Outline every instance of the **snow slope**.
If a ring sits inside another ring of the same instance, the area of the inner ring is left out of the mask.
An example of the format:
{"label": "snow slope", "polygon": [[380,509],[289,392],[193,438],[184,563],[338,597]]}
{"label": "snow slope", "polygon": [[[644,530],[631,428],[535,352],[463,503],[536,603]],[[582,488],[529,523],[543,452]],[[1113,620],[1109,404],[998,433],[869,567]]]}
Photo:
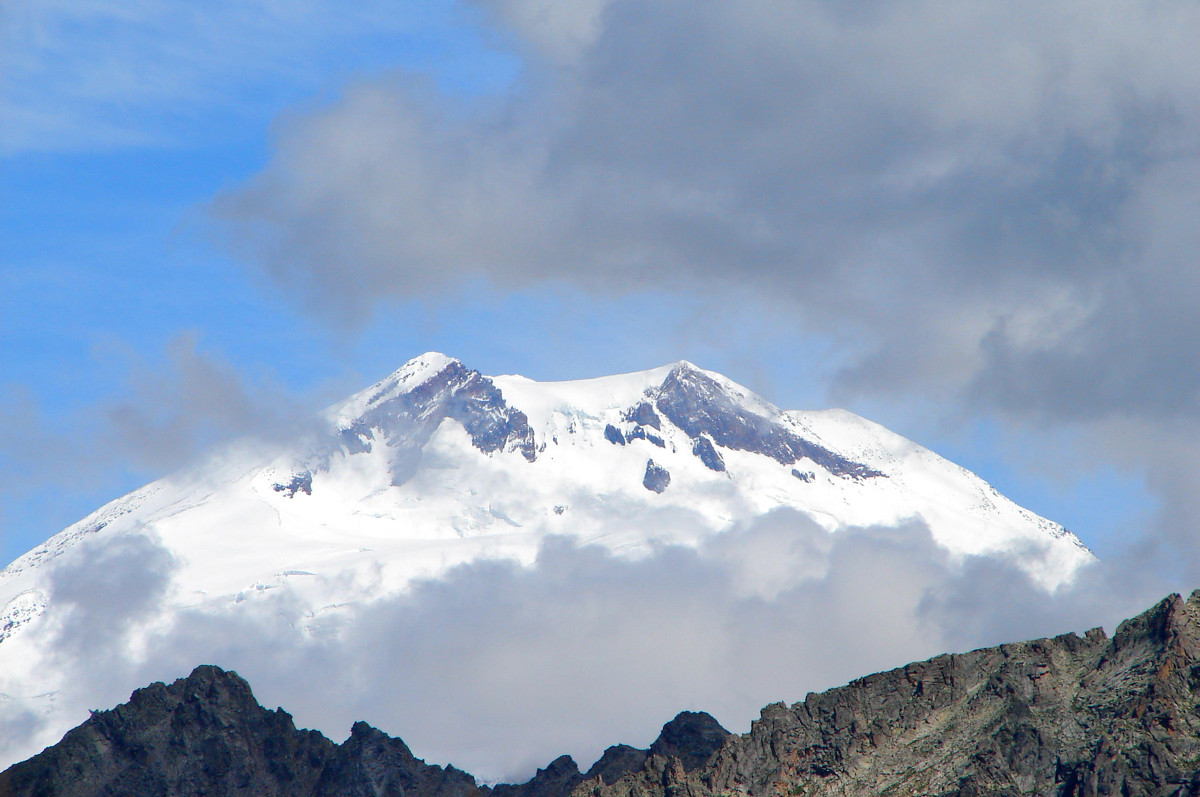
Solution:
{"label": "snow slope", "polygon": [[1049,590],[1066,581],[1092,555],[1073,534],[1002,497],[979,477],[875,424],[845,411],[783,412],[734,382],[684,362],[643,372],[571,382],[539,383],[516,375],[486,378],[450,357],[430,352],[326,412],[327,431],[298,441],[290,449],[267,453],[251,442],[229,446],[198,467],[163,478],[108,504],[15,561],[0,573],[0,711],[16,702],[50,712],[56,675],[34,665],[46,608],[53,600],[55,562],[87,540],[107,546],[131,534],[153,534],[170,553],[174,564],[156,621],[181,611],[235,613],[266,594],[288,593],[303,610],[301,622],[318,627],[347,603],[366,602],[403,590],[413,579],[435,577],[461,562],[503,557],[531,564],[546,535],[564,535],[632,557],[664,544],[692,546],[780,507],[794,508],[833,533],[850,526],[926,523],[937,543],[954,555],[1006,554]]}

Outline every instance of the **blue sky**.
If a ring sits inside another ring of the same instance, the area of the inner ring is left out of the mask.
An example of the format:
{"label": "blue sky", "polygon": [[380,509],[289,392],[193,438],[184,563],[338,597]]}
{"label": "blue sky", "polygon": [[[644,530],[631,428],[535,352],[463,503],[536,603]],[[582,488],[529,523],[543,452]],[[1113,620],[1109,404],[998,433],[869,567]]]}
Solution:
{"label": "blue sky", "polygon": [[1095,14],[1094,47],[1069,36],[1076,3],[1045,12],[1024,3],[1001,25],[990,6],[934,26],[935,3],[903,15],[862,8],[844,17],[820,4],[799,5],[777,19],[727,18],[719,6],[588,2],[567,11],[518,1],[474,4],[429,3],[417,11],[387,4],[214,4],[201,13],[182,3],[57,2],[15,12],[0,22],[0,419],[0,555],[6,562],[108,500],[183,464],[216,440],[250,431],[265,417],[294,418],[372,382],[424,350],[442,350],[483,371],[557,380],[652,367],[682,357],[727,374],[784,407],[848,406],[972,468],[1018,502],[1069,526],[1103,556],[1194,514],[1184,480],[1197,419],[1193,325],[1186,307],[1197,276],[1178,208],[1197,196],[1187,177],[1196,166],[1195,56],[1183,35],[1193,20],[1181,4],[1120,20],[1114,7]]}

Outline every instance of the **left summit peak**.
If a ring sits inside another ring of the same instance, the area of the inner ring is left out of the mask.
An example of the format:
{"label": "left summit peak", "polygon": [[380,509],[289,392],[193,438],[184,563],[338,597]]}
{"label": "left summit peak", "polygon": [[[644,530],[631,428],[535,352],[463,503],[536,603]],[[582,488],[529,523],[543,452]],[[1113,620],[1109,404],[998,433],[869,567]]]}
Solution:
{"label": "left summit peak", "polygon": [[409,392],[449,370],[467,372],[460,360],[438,352],[431,351],[413,358],[386,377],[331,408],[329,412],[339,426],[344,426],[359,418],[372,407]]}
{"label": "left summit peak", "polygon": [[413,359],[383,380],[354,396],[334,411],[343,443],[351,450],[369,450],[371,441],[381,432],[394,446],[402,441],[422,446],[442,419],[450,418],[460,423],[470,435],[474,446],[485,453],[515,449],[531,462],[536,456],[533,432],[524,413],[508,405],[500,390],[491,379],[463,365],[461,361],[438,352],[428,352]]}
{"label": "left summit peak", "polygon": [[369,402],[374,404],[386,396],[408,391],[450,369],[465,371],[467,370],[459,360],[439,352],[430,351],[413,358],[391,374],[365,391],[370,396]]}

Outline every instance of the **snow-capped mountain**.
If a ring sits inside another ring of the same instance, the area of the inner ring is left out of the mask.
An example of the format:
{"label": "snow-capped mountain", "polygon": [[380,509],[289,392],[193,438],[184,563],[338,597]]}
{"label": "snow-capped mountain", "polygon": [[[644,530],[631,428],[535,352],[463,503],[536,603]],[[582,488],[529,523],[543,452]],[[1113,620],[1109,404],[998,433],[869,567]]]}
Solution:
{"label": "snow-capped mountain", "polygon": [[1072,533],[1002,497],[980,478],[906,439],[847,411],[785,412],[722,376],[682,362],[643,372],[571,382],[540,383],[518,376],[487,377],[444,355],[430,352],[327,412],[320,432],[271,453],[254,443],[229,446],[198,467],[161,479],[106,505],[0,571],[0,705],[55,694],[54,678],[31,653],[47,631],[43,616],[53,603],[55,563],[83,545],[103,545],[136,534],[153,536],[170,555],[173,567],[154,623],[176,612],[237,613],[269,596],[287,594],[298,608],[298,624],[327,629],[343,607],[402,592],[413,579],[436,577],[456,565],[488,557],[532,563],[547,535],[562,535],[633,558],[666,544],[694,546],[780,508],[792,508],[832,533],[853,526],[925,523],[937,544],[953,555],[1008,554],[1047,589],[1065,582],[1092,555]]}

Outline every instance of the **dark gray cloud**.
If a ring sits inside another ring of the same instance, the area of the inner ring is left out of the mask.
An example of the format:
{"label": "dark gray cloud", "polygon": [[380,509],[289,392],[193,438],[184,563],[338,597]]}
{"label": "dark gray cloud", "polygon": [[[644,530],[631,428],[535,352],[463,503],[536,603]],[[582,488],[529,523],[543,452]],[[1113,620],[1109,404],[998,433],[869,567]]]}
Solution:
{"label": "dark gray cloud", "polygon": [[103,651],[110,651],[126,642],[125,634],[133,623],[145,618],[157,609],[167,587],[174,564],[173,558],[153,536],[135,533],[101,541],[94,538],[83,541],[71,555],[61,559],[50,573],[51,612],[48,619],[54,629],[54,638],[49,642],[80,660],[94,660]]}
{"label": "dark gray cloud", "polygon": [[173,564],[153,539],[133,537],[105,548],[89,549],[61,568],[55,587],[64,630],[44,652],[60,665],[68,663],[71,687],[58,700],[78,711],[114,703],[147,680],[176,678],[203,661],[234,668],[249,679],[262,703],[291,710],[298,723],[343,739],[354,719],[364,719],[408,741],[417,754],[492,778],[523,777],[565,751],[585,765],[611,743],[648,744],[662,723],[682,709],[708,709],[731,728],[745,730],[763,705],[843,683],[851,678],[950,650],[1109,625],[1146,607],[1169,589],[1161,579],[1130,581],[1122,561],[1085,571],[1074,586],[1049,595],[1031,583],[1010,559],[984,557],[955,560],[936,545],[922,526],[857,529],[831,536],[798,513],[784,509],[716,538],[698,550],[665,546],[640,559],[619,558],[599,548],[551,538],[532,567],[493,561],[458,567],[441,580],[422,582],[403,595],[311,617],[284,591],[267,594],[224,614],[186,612],[172,625],[162,625],[149,610]]}
{"label": "dark gray cloud", "polygon": [[130,354],[127,361],[127,373],[121,393],[102,403],[96,411],[102,431],[112,446],[142,468],[158,472],[179,467],[217,443],[248,436],[266,440],[281,437],[292,439],[316,427],[316,421],[307,417],[312,408],[261,373],[257,379],[237,369],[217,353],[203,350],[195,334],[182,334],[168,343],[163,362],[150,362]]}
{"label": "dark gray cloud", "polygon": [[275,160],[255,181],[216,202],[228,236],[295,294],[322,313],[351,319],[385,296],[433,295],[481,278],[502,289],[560,280],[611,293],[663,288],[719,296],[727,286],[749,287],[813,326],[855,344],[840,386],[862,392],[955,387],[984,406],[1041,417],[1107,416],[1125,412],[1191,414],[1200,395],[1198,370],[1178,368],[1178,357],[1195,359],[1195,230],[1183,208],[1199,205],[1200,71],[1192,43],[1200,34],[1200,11],[1182,0],[1135,7],[1114,3],[873,3],[767,2],[747,8],[716,2],[597,2],[558,12],[535,0],[483,3],[527,48],[527,78],[508,101],[481,108],[454,107],[416,79],[400,76],[353,86],[339,103],[283,125]]}
{"label": "dark gray cloud", "polygon": [[0,403],[0,472],[6,484],[36,485],[45,479],[61,479],[64,467],[71,467],[77,480],[99,469],[111,468],[115,459],[127,467],[160,471],[179,467],[218,442],[250,434],[270,438],[313,422],[305,420],[312,409],[262,373],[256,378],[239,371],[218,353],[203,348],[194,334],[183,334],[169,341],[160,357],[148,358],[129,350],[103,355],[114,359],[114,367],[124,371],[109,394],[71,416],[47,417],[38,398],[27,391],[13,390]]}
{"label": "dark gray cloud", "polygon": [[128,699],[130,691],[130,650],[139,647],[144,624],[154,619],[166,594],[176,562],[156,537],[148,533],[133,533],[105,539],[88,538],[57,560],[50,573],[48,607],[40,628],[47,667],[65,672],[57,698],[80,714],[85,709],[101,708]]}

